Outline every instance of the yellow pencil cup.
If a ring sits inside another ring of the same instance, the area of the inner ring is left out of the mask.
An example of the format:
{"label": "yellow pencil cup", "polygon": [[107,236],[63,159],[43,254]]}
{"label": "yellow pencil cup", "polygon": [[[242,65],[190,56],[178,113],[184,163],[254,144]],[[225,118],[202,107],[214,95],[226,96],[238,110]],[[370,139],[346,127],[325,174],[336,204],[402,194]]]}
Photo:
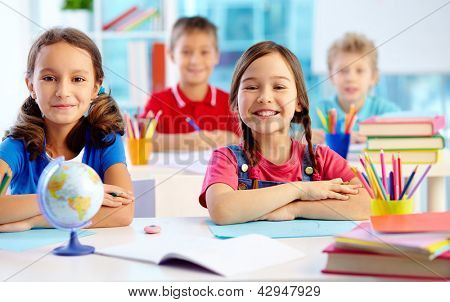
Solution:
{"label": "yellow pencil cup", "polygon": [[152,151],[152,140],[147,138],[141,138],[137,139],[133,138],[127,138],[126,141],[128,152],[132,165],[144,165],[148,164],[149,158]]}
{"label": "yellow pencil cup", "polygon": [[410,214],[414,212],[414,207],[413,198],[407,198],[409,199],[397,200],[387,200],[375,199],[371,200],[371,211],[373,216],[392,215],[406,214]]}

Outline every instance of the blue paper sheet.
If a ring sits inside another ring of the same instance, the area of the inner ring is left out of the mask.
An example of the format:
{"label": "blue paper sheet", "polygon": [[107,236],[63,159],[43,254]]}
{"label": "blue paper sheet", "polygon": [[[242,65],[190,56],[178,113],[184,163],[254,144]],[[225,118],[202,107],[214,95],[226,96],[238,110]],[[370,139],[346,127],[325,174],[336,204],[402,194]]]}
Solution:
{"label": "blue paper sheet", "polygon": [[[30,249],[36,248],[61,242],[67,242],[70,238],[70,232],[56,229],[34,229],[27,231],[23,232],[5,233],[0,233],[0,249],[21,252]],[[95,234],[95,232],[87,230],[82,230],[78,231],[78,237],[83,237]]]}
{"label": "blue paper sheet", "polygon": [[298,219],[300,220],[284,221],[277,222],[267,221],[247,222],[247,223],[228,225],[217,225],[208,219],[207,223],[210,230],[216,237],[223,238],[229,238],[241,236],[249,234],[259,234],[274,238],[288,238],[305,237],[330,236],[349,231],[359,223],[351,221],[335,221]]}

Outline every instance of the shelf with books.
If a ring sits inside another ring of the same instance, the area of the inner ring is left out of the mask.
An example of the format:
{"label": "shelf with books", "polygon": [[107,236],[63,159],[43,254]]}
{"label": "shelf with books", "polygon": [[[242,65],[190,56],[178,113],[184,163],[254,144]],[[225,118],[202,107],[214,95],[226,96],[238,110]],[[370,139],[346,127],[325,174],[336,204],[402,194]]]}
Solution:
{"label": "shelf with books", "polygon": [[[100,0],[94,0],[93,12],[94,22],[94,28],[90,35],[98,46],[102,54],[105,73],[105,89],[111,89],[112,94],[122,108],[128,111],[136,110],[144,105],[152,91],[152,77],[153,71],[152,60],[155,43],[159,44],[165,42],[168,38],[171,26],[175,19],[175,0],[140,0],[124,1],[112,0],[108,1]],[[168,75],[170,73],[162,72],[162,74]],[[162,60],[164,61],[164,54]]]}
{"label": "shelf with books", "polygon": [[153,31],[149,32],[145,31],[121,32],[106,32],[102,33],[102,39],[153,39],[164,40],[166,37],[166,32],[161,30],[162,31]]}

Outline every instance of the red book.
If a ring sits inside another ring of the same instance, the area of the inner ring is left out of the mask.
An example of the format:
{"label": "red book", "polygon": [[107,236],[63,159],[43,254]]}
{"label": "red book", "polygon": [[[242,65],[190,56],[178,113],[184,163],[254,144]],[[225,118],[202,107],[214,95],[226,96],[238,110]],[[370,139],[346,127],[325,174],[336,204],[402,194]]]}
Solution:
{"label": "red book", "polygon": [[425,257],[417,257],[398,255],[382,254],[370,252],[353,250],[340,249],[331,244],[323,252],[328,254],[328,260],[326,266],[321,272],[325,273],[386,277],[408,278],[431,279],[438,281],[450,281],[450,250],[433,260],[429,260]]}
{"label": "red book", "polygon": [[401,215],[395,215],[373,216],[370,217],[373,229],[378,232],[387,233],[402,233],[425,232],[450,232],[450,211],[445,212],[437,212],[413,214]]}
{"label": "red book", "polygon": [[442,115],[438,115],[433,117],[372,117],[359,123],[361,133],[367,136],[431,136],[436,134],[441,130],[445,128],[445,117]]}
{"label": "red book", "polygon": [[165,81],[165,47],[164,43],[159,42],[155,42],[152,46],[152,93],[158,92],[166,88]]}
{"label": "red book", "polygon": [[129,9],[112,20],[102,26],[102,30],[107,30],[111,28],[123,20],[137,10],[139,8],[136,6],[134,6]]}

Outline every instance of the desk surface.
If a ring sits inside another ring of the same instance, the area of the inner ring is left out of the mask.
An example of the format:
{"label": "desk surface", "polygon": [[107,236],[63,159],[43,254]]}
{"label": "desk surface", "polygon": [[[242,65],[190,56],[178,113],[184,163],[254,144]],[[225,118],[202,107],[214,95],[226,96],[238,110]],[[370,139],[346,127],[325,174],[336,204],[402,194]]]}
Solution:
{"label": "desk surface", "polygon": [[[51,252],[53,248],[60,245],[48,246],[20,253],[0,250],[0,280],[5,281],[227,281],[231,280],[240,281],[358,281],[394,280],[368,277],[357,277],[327,274],[320,273],[326,263],[326,255],[321,252],[332,241],[332,237],[312,237],[310,238],[301,238],[279,239],[283,242],[305,253],[305,257],[297,260],[261,270],[226,278],[185,262],[171,262],[159,266],[151,263],[132,261],[97,255],[70,257],[54,256]],[[163,230],[158,236],[170,237],[175,240],[185,235],[195,235],[201,237],[213,237],[205,223],[206,217],[188,217],[186,218],[144,218],[136,219],[130,227],[103,229],[95,229],[96,234],[82,238],[81,243],[94,245],[97,249],[128,243],[145,235],[151,241],[154,235],[147,235],[143,233],[143,226],[150,224],[159,224]]]}

